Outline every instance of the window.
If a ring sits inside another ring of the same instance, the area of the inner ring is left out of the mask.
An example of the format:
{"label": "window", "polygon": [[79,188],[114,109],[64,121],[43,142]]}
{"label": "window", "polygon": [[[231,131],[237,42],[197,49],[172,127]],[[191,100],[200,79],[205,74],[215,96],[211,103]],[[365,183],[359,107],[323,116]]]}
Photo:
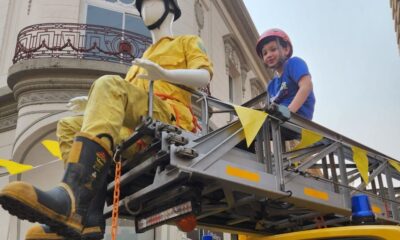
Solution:
{"label": "window", "polygon": [[148,37],[152,37],[151,36],[150,32],[144,24],[140,16],[135,15],[136,11],[133,5],[133,0],[107,0],[103,2],[99,1],[88,1],[87,9],[86,14],[86,23],[91,24],[112,27],[141,34]]}
{"label": "window", "polygon": [[87,16],[86,23],[88,24],[92,24],[105,26],[123,29],[123,13],[117,12],[110,10],[90,5],[89,5],[87,9]]}
{"label": "window", "polygon": [[133,4],[134,1],[132,0],[120,0],[120,2],[127,4]]}
{"label": "window", "polygon": [[247,73],[249,72],[249,68],[244,56],[241,50],[241,48],[233,34],[228,34],[223,37],[225,50],[225,65],[227,74],[232,78],[232,82],[233,86],[232,90],[233,92],[233,98],[229,100],[232,102],[239,103],[244,99],[246,89],[245,89],[247,78]]}
{"label": "window", "polygon": [[[120,3],[129,4],[133,4],[134,2],[134,0],[119,0]],[[118,0],[105,0],[108,2],[113,2],[114,3],[118,2],[119,1]]]}
{"label": "window", "polygon": [[231,104],[234,100],[234,83],[232,78],[229,74],[229,102],[231,102]]}
{"label": "window", "polygon": [[[251,80],[250,78],[251,94],[252,98],[253,98],[266,91],[266,87],[264,87],[261,81],[257,78],[252,78]],[[260,102],[256,107],[261,108],[267,107],[266,106],[267,99],[266,97],[265,101]]]}
{"label": "window", "polygon": [[89,26],[86,30],[84,38],[86,51],[82,53],[85,59],[93,59],[111,62],[116,62],[130,65],[131,61],[136,57],[141,57],[146,48],[151,44],[150,32],[144,24],[133,4],[133,0],[86,0],[87,7],[83,13],[83,18]]}
{"label": "window", "polygon": [[145,25],[144,26],[143,20],[139,17],[135,16],[131,14],[125,14],[125,29],[129,31],[133,31],[140,34],[150,37],[151,36],[149,31]]}
{"label": "window", "polygon": [[[231,76],[230,74],[229,76],[229,80],[228,84],[229,92],[229,101],[230,103],[234,103],[235,93],[234,95],[235,91],[234,80]],[[229,121],[231,121],[235,118],[234,117],[233,113],[230,113],[229,117]]]}

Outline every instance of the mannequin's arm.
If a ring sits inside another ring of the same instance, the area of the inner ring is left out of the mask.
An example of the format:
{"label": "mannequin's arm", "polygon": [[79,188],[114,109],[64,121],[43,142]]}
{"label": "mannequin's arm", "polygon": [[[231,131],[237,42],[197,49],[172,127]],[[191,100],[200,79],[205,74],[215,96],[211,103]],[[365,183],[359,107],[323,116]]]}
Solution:
{"label": "mannequin's arm", "polygon": [[151,80],[156,80],[161,79],[177,85],[184,85],[194,89],[206,86],[210,80],[210,74],[207,70],[203,69],[181,69],[171,70],[165,69],[153,62],[149,60],[145,59],[135,59],[132,63],[147,70],[147,74],[143,74],[136,77]]}

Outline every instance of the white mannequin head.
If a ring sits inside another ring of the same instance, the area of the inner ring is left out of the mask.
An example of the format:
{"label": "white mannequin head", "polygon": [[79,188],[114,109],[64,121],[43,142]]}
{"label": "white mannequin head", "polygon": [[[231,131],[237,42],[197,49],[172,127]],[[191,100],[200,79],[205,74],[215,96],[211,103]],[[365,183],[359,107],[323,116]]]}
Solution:
{"label": "white mannequin head", "polygon": [[[142,18],[146,26],[150,26],[156,22],[161,18],[165,11],[165,6],[163,0],[144,0],[142,6],[141,10]],[[157,42],[160,38],[167,36],[173,36],[172,30],[172,26],[174,19],[174,13],[169,12],[166,18],[159,27],[154,29],[150,30],[152,37],[153,43]]]}

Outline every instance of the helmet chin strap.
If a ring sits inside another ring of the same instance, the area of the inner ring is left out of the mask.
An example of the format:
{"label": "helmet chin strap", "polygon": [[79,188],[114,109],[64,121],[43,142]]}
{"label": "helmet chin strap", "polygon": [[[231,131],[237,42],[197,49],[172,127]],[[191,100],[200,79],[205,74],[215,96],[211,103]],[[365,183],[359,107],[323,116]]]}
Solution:
{"label": "helmet chin strap", "polygon": [[274,66],[271,68],[277,73],[279,74],[277,75],[280,75],[277,70],[286,62],[287,58],[284,54],[283,49],[281,45],[277,39],[276,42],[278,50],[280,56],[279,57],[278,63]]}
{"label": "helmet chin strap", "polygon": [[164,5],[165,9],[164,14],[154,23],[146,27],[150,30],[152,30],[160,27],[161,25],[165,20],[170,12],[174,13],[174,10],[169,8],[169,3],[168,1],[164,1]]}

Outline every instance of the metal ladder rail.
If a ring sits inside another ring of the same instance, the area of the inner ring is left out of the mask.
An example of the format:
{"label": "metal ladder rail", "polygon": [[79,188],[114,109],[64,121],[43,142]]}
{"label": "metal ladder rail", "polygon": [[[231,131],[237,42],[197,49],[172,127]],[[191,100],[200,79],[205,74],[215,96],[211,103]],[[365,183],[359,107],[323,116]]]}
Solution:
{"label": "metal ladder rail", "polygon": [[[322,156],[328,154],[328,152],[336,151],[338,148],[338,144],[336,143],[335,142],[336,146],[334,148],[324,154],[320,155]],[[344,168],[342,168],[346,165],[344,165],[342,160],[341,162],[340,160],[341,164],[339,164],[342,171],[343,171]],[[344,188],[344,191],[348,190],[348,188]],[[342,181],[343,182],[343,179],[342,177]],[[335,221],[333,222],[338,222],[336,221]],[[342,185],[344,184],[342,183]]]}
{"label": "metal ladder rail", "polygon": [[[400,181],[400,174],[392,167],[386,161],[391,158],[377,151],[363,145],[342,135],[334,132],[315,123],[303,119],[295,114],[291,118],[288,122],[282,125],[290,125],[290,124],[298,126],[315,131],[315,132],[319,133],[337,144],[341,145],[335,152],[335,160],[339,163],[337,168],[335,168],[341,179],[335,184],[341,184],[348,202],[350,202],[350,197],[349,190],[351,189],[353,194],[360,191],[368,194],[371,198],[382,201],[390,205],[391,211],[393,215],[392,220],[399,221],[399,210],[398,210],[400,202],[396,201],[395,196],[395,191],[393,187],[393,179]],[[385,187],[380,184],[379,191],[382,187],[388,192],[388,196],[379,196],[365,191],[365,184],[360,184],[354,188],[348,185],[357,180],[360,181],[360,176],[349,178],[346,173],[350,169],[345,162],[354,162],[350,146],[355,146],[368,151],[368,158],[370,165],[375,167],[374,169],[370,169],[370,174],[371,178],[376,178],[381,179],[385,175],[389,187]],[[297,169],[301,171],[305,169]]]}

